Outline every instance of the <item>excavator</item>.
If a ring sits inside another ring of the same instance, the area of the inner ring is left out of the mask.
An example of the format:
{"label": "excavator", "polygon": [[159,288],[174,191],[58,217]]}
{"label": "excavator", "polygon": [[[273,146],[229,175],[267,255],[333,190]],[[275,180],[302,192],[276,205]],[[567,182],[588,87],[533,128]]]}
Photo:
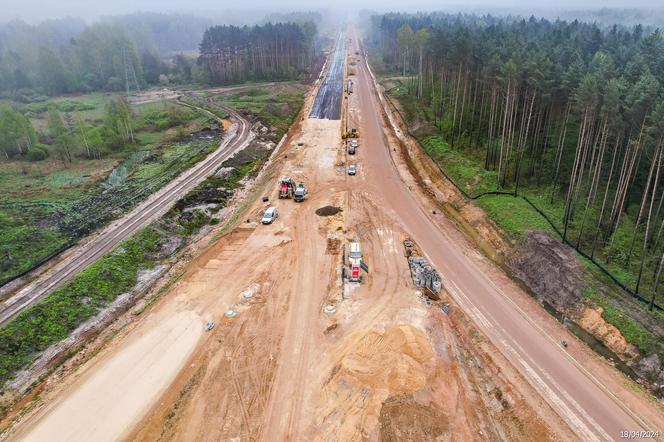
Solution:
{"label": "excavator", "polygon": [[345,133],[342,138],[344,139],[355,138],[359,138],[360,136],[359,131],[356,130],[358,129],[352,128],[350,131]]}

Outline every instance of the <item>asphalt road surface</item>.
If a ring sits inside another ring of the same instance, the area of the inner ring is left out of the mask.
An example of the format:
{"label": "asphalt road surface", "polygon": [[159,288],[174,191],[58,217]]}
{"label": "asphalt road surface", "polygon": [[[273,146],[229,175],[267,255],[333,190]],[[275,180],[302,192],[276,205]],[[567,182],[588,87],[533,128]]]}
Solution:
{"label": "asphalt road surface", "polygon": [[214,172],[222,163],[245,145],[250,135],[250,123],[231,109],[226,109],[237,125],[237,130],[230,136],[225,138],[217,150],[169,183],[120,219],[115,221],[90,240],[77,247],[72,255],[63,259],[52,268],[24,287],[0,305],[0,327],[22,310],[36,302],[103,256],[113,248],[133,234],[167,212],[173,204]]}
{"label": "asphalt road surface", "polygon": [[341,112],[341,104],[343,89],[344,65],[345,44],[343,34],[339,35],[335,48],[335,52],[333,57],[326,77],[323,84],[320,87],[309,116],[311,118],[339,120]]}
{"label": "asphalt road surface", "polygon": [[581,438],[586,441],[619,439],[621,430],[651,430],[633,413],[625,409],[618,399],[605,389],[553,339],[544,333],[536,323],[504,293],[505,287],[499,287],[481,266],[465,252],[454,239],[433,222],[401,179],[390,155],[384,132],[384,121],[379,110],[382,106],[368,68],[364,61],[359,63],[354,98],[361,117],[362,151],[361,161],[366,177],[366,191],[383,195],[384,209],[396,213],[405,230],[409,232],[443,276],[445,286],[465,311],[514,365],[519,370]]}

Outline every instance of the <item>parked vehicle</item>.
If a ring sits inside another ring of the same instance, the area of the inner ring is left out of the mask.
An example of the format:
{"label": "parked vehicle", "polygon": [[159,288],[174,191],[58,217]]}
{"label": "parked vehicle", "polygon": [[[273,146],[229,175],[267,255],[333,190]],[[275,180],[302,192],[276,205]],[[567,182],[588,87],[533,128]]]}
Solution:
{"label": "parked vehicle", "polygon": [[263,216],[261,220],[262,224],[271,224],[278,216],[278,212],[276,207],[272,206],[266,209]]}
{"label": "parked vehicle", "polygon": [[357,148],[358,146],[358,140],[356,139],[352,139],[350,143],[352,147]]}
{"label": "parked vehicle", "polygon": [[348,148],[348,154],[353,155],[356,153],[356,147],[351,144]]}
{"label": "parked vehicle", "polygon": [[308,195],[308,191],[305,186],[304,182],[300,182],[297,187],[294,193],[294,201],[297,202],[302,202]]}
{"label": "parked vehicle", "polygon": [[356,175],[357,170],[355,165],[349,165],[348,170],[348,175],[352,175],[352,176]]}

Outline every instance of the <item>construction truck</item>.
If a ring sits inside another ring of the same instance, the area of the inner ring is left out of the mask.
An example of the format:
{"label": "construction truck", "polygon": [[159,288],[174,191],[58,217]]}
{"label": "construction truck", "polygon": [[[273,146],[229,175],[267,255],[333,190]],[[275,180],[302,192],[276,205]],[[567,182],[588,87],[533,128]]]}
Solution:
{"label": "construction truck", "polygon": [[304,182],[300,182],[295,190],[294,195],[294,201],[297,202],[302,202],[308,195],[308,191],[305,186]]}
{"label": "construction truck", "polygon": [[348,280],[352,282],[361,282],[362,278],[361,271],[368,272],[368,267],[362,260],[362,255],[360,246],[360,242],[351,242],[349,245],[348,261],[350,269],[350,273],[348,276]]}
{"label": "construction truck", "polygon": [[290,178],[286,177],[281,179],[279,183],[279,198],[291,198],[294,196],[295,188],[295,182]]}

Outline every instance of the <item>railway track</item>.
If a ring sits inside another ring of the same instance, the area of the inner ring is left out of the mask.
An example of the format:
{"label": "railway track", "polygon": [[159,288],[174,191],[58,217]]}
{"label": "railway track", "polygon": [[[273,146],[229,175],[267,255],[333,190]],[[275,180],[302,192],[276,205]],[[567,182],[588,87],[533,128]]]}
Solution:
{"label": "railway track", "polygon": [[[223,140],[219,148],[193,167],[186,171],[141,203],[131,211],[105,228],[98,234],[85,243],[78,246],[71,256],[64,258],[50,269],[22,288],[0,305],[0,327],[24,309],[39,301],[59,286],[76,275],[103,256],[120,243],[136,232],[164,214],[182,197],[210,175],[227,159],[246,145],[250,137],[250,122],[233,110],[225,107],[224,109],[235,122],[237,128],[229,138]],[[206,113],[205,109],[197,108]]]}

